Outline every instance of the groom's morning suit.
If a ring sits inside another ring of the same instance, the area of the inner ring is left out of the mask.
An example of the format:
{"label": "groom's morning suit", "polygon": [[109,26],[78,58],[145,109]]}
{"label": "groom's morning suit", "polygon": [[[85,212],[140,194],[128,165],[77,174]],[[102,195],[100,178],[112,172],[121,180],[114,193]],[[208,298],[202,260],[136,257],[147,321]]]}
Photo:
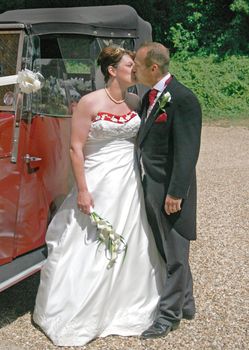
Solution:
{"label": "groom's morning suit", "polygon": [[[149,90],[144,96],[141,109],[141,126],[137,140],[137,153],[142,174],[147,214],[160,253],[166,262],[167,270],[167,275],[165,289],[160,302],[158,318],[161,323],[172,325],[179,323],[182,317],[194,315],[195,309],[192,286],[192,277],[188,262],[189,252],[189,240],[196,240],[196,181],[195,168],[199,153],[201,129],[201,108],[195,95],[187,88],[177,81],[176,77],[172,77],[166,86],[148,116],[147,113],[149,102]],[[181,210],[176,213],[167,215],[164,208],[165,200],[167,194],[177,198],[183,198]],[[162,97],[167,92],[171,93],[171,101],[166,105],[165,110],[166,115],[159,117],[164,111],[158,111],[159,103]]]}

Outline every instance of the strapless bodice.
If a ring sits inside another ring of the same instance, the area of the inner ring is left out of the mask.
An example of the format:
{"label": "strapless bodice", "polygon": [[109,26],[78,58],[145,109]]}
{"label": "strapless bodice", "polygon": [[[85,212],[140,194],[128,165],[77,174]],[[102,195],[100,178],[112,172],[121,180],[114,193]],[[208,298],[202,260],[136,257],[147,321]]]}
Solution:
{"label": "strapless bodice", "polygon": [[126,114],[118,116],[111,113],[105,112],[99,112],[92,122],[91,128],[89,134],[89,139],[128,139],[133,137],[137,134],[140,124],[140,119],[138,115],[135,111],[131,111]]}

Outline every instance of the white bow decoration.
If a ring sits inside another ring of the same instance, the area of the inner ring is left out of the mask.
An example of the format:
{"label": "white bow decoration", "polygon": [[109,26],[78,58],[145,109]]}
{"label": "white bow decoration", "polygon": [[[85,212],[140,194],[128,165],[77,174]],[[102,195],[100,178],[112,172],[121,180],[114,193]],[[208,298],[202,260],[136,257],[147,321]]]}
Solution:
{"label": "white bow decoration", "polygon": [[42,88],[43,84],[44,78],[41,73],[38,72],[36,73],[27,69],[25,69],[21,71],[16,75],[7,76],[3,77],[0,77],[0,86],[7,85],[15,84],[19,84],[19,85],[21,92],[28,94],[37,92],[38,90]]}

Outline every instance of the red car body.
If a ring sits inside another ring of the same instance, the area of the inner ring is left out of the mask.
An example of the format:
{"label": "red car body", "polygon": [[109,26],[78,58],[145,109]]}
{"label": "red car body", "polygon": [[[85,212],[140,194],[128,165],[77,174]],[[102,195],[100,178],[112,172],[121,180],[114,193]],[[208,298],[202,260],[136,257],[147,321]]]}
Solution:
{"label": "red car body", "polygon": [[103,85],[103,80],[96,65],[96,59],[102,47],[114,43],[133,49],[145,39],[151,39],[151,26],[140,18],[132,7],[120,5],[121,6],[109,6],[51,9],[36,9],[8,11],[0,15],[0,77],[14,75],[24,68],[41,72],[45,79],[44,86],[39,92],[28,95],[21,93],[18,85],[0,86],[0,292],[39,270],[46,259],[45,236],[48,224],[71,188],[72,184],[72,174],[69,155],[70,139],[71,105],[83,95]]}

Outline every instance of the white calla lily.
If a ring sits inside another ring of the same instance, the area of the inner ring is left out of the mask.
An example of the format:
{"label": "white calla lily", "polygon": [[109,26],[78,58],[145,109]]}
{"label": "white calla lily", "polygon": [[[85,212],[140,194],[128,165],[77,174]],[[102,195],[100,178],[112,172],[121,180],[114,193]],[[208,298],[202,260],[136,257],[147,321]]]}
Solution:
{"label": "white calla lily", "polygon": [[117,233],[115,231],[110,223],[106,220],[102,218],[91,208],[90,212],[90,216],[91,222],[97,226],[97,229],[99,233],[98,237],[99,243],[99,244],[103,243],[105,246],[106,256],[109,261],[108,265],[107,266],[108,269],[112,267],[116,261],[118,257],[118,255],[122,252],[126,253],[127,247],[127,245],[123,237]]}
{"label": "white calla lily", "polygon": [[168,103],[170,103],[172,98],[170,92],[166,92],[160,99],[159,106],[159,110],[161,110],[165,111],[165,108]]}

